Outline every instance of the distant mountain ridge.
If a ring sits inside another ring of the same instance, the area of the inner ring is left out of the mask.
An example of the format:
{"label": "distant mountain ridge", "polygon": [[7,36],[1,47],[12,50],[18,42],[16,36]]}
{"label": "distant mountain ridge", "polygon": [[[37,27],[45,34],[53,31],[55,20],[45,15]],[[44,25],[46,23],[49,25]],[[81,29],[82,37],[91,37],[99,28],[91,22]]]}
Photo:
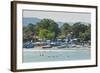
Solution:
{"label": "distant mountain ridge", "polygon": [[[22,22],[23,26],[26,26],[31,23],[34,24],[35,24],[40,21],[41,21],[41,19],[33,17],[26,17],[28,18],[23,18]],[[57,21],[59,22],[56,22],[59,26],[60,27],[66,22]],[[75,24],[73,23],[75,22],[67,22],[65,23],[69,23],[71,25]],[[84,22],[80,22],[83,24],[88,25],[89,23]]]}
{"label": "distant mountain ridge", "polygon": [[30,23],[35,24],[41,20],[42,19],[31,17],[32,18],[28,17],[27,18],[23,18],[22,24],[25,26],[26,26]]}
{"label": "distant mountain ridge", "polygon": [[[30,23],[35,24],[41,20],[42,19],[31,17],[26,17],[28,18],[23,18],[22,24],[25,26],[26,26]],[[63,25],[64,22],[56,22],[60,25],[59,26]]]}

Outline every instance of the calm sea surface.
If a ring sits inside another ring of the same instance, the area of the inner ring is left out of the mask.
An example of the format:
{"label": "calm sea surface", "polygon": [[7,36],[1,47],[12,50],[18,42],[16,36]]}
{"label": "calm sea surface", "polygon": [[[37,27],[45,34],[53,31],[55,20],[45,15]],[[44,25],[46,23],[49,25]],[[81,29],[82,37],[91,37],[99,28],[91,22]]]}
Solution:
{"label": "calm sea surface", "polygon": [[52,61],[65,61],[69,60],[67,61],[72,60],[86,60],[91,58],[91,53],[90,49],[85,49],[84,51],[84,47],[83,49],[79,49],[65,50],[56,50],[52,51],[42,50],[43,51],[39,50],[40,51],[36,50],[31,50],[33,51],[29,50],[31,51],[23,50],[23,62],[39,62]]}

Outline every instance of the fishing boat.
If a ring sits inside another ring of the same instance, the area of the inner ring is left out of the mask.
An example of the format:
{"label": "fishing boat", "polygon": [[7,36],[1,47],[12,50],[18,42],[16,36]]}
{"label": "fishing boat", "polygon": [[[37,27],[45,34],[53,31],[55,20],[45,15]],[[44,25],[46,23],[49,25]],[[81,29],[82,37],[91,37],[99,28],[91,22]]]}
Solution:
{"label": "fishing boat", "polygon": [[58,46],[56,47],[60,49],[61,48],[66,48],[66,45],[60,45],[62,46]]}

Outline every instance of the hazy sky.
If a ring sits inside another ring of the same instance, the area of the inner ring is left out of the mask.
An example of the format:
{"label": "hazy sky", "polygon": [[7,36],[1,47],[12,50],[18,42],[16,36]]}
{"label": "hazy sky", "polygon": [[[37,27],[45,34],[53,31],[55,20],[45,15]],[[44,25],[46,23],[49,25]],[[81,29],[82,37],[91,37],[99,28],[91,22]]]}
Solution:
{"label": "hazy sky", "polygon": [[29,17],[27,18],[31,17],[35,17],[41,19],[45,18],[49,18],[55,20],[57,22],[84,22],[91,23],[91,14],[90,13],[86,13],[80,12],[82,13],[70,12],[61,12],[47,11],[41,11],[27,10],[23,10],[23,17],[26,17],[24,18]]}

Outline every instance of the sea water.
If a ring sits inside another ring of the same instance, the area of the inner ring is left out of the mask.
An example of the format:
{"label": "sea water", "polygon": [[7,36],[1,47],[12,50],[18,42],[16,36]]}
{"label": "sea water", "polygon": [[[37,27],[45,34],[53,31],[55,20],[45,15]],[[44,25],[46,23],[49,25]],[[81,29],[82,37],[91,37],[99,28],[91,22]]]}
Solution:
{"label": "sea water", "polygon": [[84,49],[86,50],[82,49],[74,49],[70,50],[71,49],[67,50],[38,50],[26,51],[28,50],[24,51],[23,52],[23,60],[22,58],[23,62],[43,62],[47,61],[45,62],[50,61],[65,61],[69,60],[67,61],[72,60],[86,60],[91,58],[91,53],[90,49]]}

